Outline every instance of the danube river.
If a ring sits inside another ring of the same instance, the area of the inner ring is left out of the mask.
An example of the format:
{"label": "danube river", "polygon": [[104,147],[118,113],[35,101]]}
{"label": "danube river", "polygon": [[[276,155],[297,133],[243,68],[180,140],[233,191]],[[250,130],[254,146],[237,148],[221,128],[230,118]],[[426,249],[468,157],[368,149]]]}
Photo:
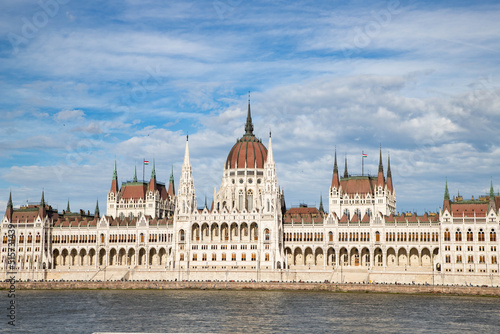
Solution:
{"label": "danube river", "polygon": [[[16,294],[16,326],[12,332],[45,334],[62,333],[91,333],[96,331],[198,333],[343,333],[347,332],[406,333],[450,333],[467,332],[500,333],[500,298],[488,297],[469,297],[359,293],[341,293],[306,291],[248,291],[226,290],[78,290],[38,291],[18,290]],[[10,332],[6,307],[2,307],[4,314],[0,332]],[[4,295],[4,306],[9,301]]]}

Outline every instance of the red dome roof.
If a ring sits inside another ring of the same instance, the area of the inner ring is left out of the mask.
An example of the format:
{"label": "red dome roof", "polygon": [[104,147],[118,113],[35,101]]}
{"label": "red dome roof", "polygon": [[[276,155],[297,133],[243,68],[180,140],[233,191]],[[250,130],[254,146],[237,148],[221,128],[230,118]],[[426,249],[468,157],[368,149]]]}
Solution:
{"label": "red dome roof", "polygon": [[246,168],[263,168],[264,164],[267,159],[267,149],[260,140],[255,137],[253,133],[253,126],[250,108],[250,99],[248,105],[248,111],[245,129],[245,133],[242,138],[238,140],[229,153],[226,163],[226,168]]}
{"label": "red dome roof", "polygon": [[227,158],[226,164],[226,168],[245,168],[245,163],[247,168],[264,168],[264,163],[267,159],[267,149],[262,143],[259,139],[252,135],[245,135],[240,139],[238,140],[231,150]]}

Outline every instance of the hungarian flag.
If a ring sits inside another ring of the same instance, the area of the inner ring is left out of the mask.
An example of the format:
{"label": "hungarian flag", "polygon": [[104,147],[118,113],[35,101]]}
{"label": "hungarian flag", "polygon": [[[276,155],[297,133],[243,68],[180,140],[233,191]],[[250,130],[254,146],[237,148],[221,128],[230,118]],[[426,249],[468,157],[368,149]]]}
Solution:
{"label": "hungarian flag", "polygon": [[367,157],[367,154],[362,153],[362,157],[365,158]]}
{"label": "hungarian flag", "polygon": [[144,160],[144,165],[149,165],[149,161],[148,160]]}

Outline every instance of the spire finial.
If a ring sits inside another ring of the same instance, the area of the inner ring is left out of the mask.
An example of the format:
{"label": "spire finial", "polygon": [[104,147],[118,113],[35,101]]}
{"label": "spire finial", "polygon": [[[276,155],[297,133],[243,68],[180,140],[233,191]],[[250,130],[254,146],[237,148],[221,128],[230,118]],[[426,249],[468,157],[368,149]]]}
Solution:
{"label": "spire finial", "polygon": [[135,165],[135,168],[133,182],[137,182],[137,169]]}
{"label": "spire finial", "polygon": [[153,165],[151,175],[151,179],[156,179],[155,164],[155,158],[153,158]]}
{"label": "spire finial", "polygon": [[185,148],[184,162],[185,167],[186,166],[190,165],[189,148],[189,142],[187,138]]}
{"label": "spire finial", "polygon": [[66,211],[67,213],[72,212],[70,210],[70,206],[69,197],[68,199]]}
{"label": "spire finial", "polygon": [[490,195],[489,193],[490,199],[494,198],[494,193],[492,180],[491,178],[490,185]]}
{"label": "spire finial", "polygon": [[101,216],[100,215],[100,212],[99,207],[98,200],[97,198],[96,205],[94,216],[97,217]]}
{"label": "spire finial", "polygon": [[390,154],[388,154],[388,163],[387,176],[388,178],[392,177],[391,173],[390,162]]}
{"label": "spire finial", "polygon": [[344,178],[348,178],[348,174],[347,163],[347,156],[345,156],[345,165]]}
{"label": "spire finial", "polygon": [[380,146],[380,150],[379,165],[379,172],[382,172],[383,173],[382,155],[381,148],[381,144]]}
{"label": "spire finial", "polygon": [[246,123],[245,128],[245,135],[249,135],[253,136],[253,125],[251,116],[250,99],[250,93],[249,91],[248,106],[248,110]]}
{"label": "spire finial", "polygon": [[449,194],[448,188],[447,185],[447,178],[445,182],[445,187],[444,200],[448,200],[450,199]]}
{"label": "spire finial", "polygon": [[117,180],[117,171],[116,158],[114,162],[114,166],[113,179],[116,180]]}
{"label": "spire finial", "polygon": [[40,206],[43,206],[41,207],[45,206],[44,194],[44,190],[42,190],[42,194]]}
{"label": "spire finial", "polygon": [[174,182],[173,167],[173,165],[171,165],[171,172],[169,182],[172,183]]}
{"label": "spire finial", "polygon": [[320,196],[320,201],[319,210],[320,212],[324,212],[322,197],[322,193]]}
{"label": "spire finial", "polygon": [[12,199],[11,191],[10,190],[9,199],[7,204],[7,208],[11,208],[12,210],[13,206]]}
{"label": "spire finial", "polygon": [[335,147],[334,160],[334,168],[333,172],[338,174],[337,156],[336,152],[336,148]]}

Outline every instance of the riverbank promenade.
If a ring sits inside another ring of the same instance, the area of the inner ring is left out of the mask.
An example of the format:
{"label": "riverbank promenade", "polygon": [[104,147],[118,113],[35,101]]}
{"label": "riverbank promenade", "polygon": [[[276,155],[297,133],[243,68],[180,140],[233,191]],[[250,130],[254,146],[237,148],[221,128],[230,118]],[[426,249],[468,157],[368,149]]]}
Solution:
{"label": "riverbank promenade", "polygon": [[[355,293],[384,293],[407,294],[433,294],[456,295],[500,296],[500,287],[474,286],[429,285],[407,284],[360,284],[338,283],[278,282],[230,282],[220,281],[216,282],[200,281],[113,281],[99,282],[79,281],[49,282],[15,282],[16,290],[67,290],[78,289],[101,290],[99,289],[109,290],[122,289],[120,290],[157,289],[164,289],[177,290],[186,289],[209,290],[304,290]],[[0,289],[8,290],[11,285],[7,281],[0,283]]]}

